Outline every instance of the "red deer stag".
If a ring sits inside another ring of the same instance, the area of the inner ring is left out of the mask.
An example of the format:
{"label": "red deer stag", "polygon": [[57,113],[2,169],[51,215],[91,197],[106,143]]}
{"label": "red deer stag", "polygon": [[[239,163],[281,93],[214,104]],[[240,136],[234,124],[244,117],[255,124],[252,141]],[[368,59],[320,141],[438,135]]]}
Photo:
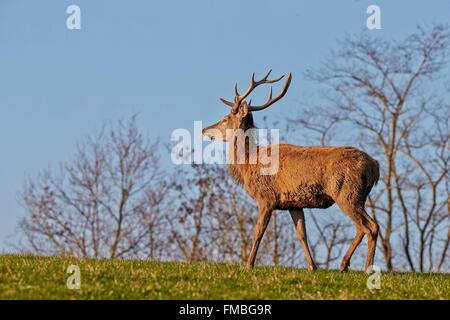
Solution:
{"label": "red deer stag", "polygon": [[[256,202],[259,209],[252,247],[247,262],[248,267],[254,267],[257,251],[273,211],[277,209],[289,210],[306,257],[309,271],[314,270],[316,266],[308,246],[303,208],[327,208],[336,203],[339,207],[356,224],[356,235],[342,261],[340,270],[344,271],[349,268],[351,256],[366,234],[368,239],[368,252],[365,265],[366,273],[373,263],[379,226],[365,211],[366,198],[379,178],[379,167],[378,162],[365,153],[353,147],[310,146],[306,147],[287,144],[256,146],[253,152],[271,152],[276,146],[278,151],[278,171],[271,175],[260,175],[261,162],[252,163],[230,161],[229,173],[248,193]],[[233,150],[236,157],[237,137],[229,132],[244,131],[255,128],[252,113],[267,108],[282,98],[286,93],[293,77],[290,73],[280,94],[273,99],[271,86],[268,100],[264,105],[254,106],[245,100],[255,88],[263,84],[271,84],[279,81],[285,76],[269,81],[270,70],[261,80],[255,82],[255,74],[253,74],[250,86],[243,94],[239,94],[236,83],[234,102],[219,99],[231,108],[231,112],[217,123],[203,130],[203,134],[211,139],[218,139],[229,142],[228,157]],[[249,159],[250,153],[249,141],[245,140],[245,159]]]}

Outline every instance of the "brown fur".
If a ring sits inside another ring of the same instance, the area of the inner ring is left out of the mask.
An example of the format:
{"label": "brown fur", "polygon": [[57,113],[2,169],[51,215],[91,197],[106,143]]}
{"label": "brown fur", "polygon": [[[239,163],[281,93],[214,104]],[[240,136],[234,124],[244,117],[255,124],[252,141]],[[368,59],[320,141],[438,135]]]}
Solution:
{"label": "brown fur", "polygon": [[328,208],[336,202],[343,201],[363,206],[367,196],[378,180],[379,176],[378,162],[363,152],[352,147],[304,147],[285,144],[279,144],[280,166],[277,174],[264,176],[260,174],[260,164],[230,164],[229,173],[258,202],[263,199],[276,209]]}

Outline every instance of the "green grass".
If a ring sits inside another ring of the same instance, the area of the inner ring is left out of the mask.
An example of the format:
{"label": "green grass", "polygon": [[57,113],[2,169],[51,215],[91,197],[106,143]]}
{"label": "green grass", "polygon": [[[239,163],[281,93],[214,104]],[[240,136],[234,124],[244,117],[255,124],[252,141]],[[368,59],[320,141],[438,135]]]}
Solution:
{"label": "green grass", "polygon": [[[99,260],[67,258],[0,255],[0,299],[450,299],[450,275],[439,274],[383,273],[381,277],[381,289],[372,291],[366,288],[367,276],[360,272],[350,272],[342,274],[337,271],[321,270],[311,273],[303,269],[272,267],[257,267],[250,271],[238,265],[202,263],[187,264],[182,263],[128,260]],[[69,290],[65,284],[70,274],[65,272],[70,264],[79,265],[81,272],[81,288],[77,290]]]}

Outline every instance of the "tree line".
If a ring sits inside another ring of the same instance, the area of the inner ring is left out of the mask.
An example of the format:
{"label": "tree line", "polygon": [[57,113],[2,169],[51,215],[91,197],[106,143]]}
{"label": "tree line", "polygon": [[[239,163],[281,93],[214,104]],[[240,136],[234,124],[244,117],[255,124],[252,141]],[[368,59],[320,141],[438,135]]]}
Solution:
{"label": "tree line", "polygon": [[[449,272],[448,258],[450,235],[449,141],[450,135],[450,109],[448,99],[450,84],[445,74],[449,45],[449,29],[441,24],[430,28],[421,28],[403,40],[382,40],[365,34],[343,39],[318,69],[307,71],[307,80],[318,82],[319,94],[299,102],[299,114],[285,120],[290,143],[316,145],[351,145],[361,148],[380,162],[381,172],[379,184],[372,192],[367,204],[368,212],[381,225],[376,262],[389,270]],[[161,150],[165,150],[161,142],[144,136],[137,126],[137,118],[133,117],[108,126],[83,140],[71,160],[54,169],[43,170],[37,177],[27,178],[18,196],[25,212],[18,226],[23,234],[20,250],[45,255],[73,255],[79,257],[110,258],[136,258],[191,261],[244,262],[249,252],[256,219],[256,205],[228,176],[224,165],[196,165],[168,168],[161,163]],[[318,265],[327,268],[334,267],[351,240],[354,232],[352,223],[346,216],[329,209],[307,212],[307,229],[311,248]],[[289,214],[276,212],[265,235],[257,263],[296,266],[306,263]],[[356,253],[353,264],[362,266],[361,247]]]}

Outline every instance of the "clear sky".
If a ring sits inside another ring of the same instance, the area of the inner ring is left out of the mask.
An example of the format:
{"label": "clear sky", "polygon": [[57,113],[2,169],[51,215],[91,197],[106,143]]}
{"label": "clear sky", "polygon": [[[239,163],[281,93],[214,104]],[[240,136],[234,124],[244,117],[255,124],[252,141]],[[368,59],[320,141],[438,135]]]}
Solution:
{"label": "clear sky", "polygon": [[[235,80],[245,86],[253,70],[260,74],[272,67],[275,75],[292,71],[294,79],[287,96],[271,110],[263,113],[271,117],[277,117],[298,108],[294,101],[304,94],[312,94],[316,88],[301,76],[306,68],[316,68],[343,35],[365,31],[387,38],[401,38],[414,31],[416,25],[450,21],[450,0],[422,1],[304,1],[220,0],[160,1],[46,0],[36,1],[0,0],[0,249],[7,250],[6,242],[14,241],[17,233],[17,222],[23,211],[17,203],[17,193],[26,175],[35,175],[42,169],[70,158],[78,141],[107,121],[116,121],[139,111],[141,128],[150,136],[159,136],[164,141],[169,141],[171,132],[176,128],[193,128],[193,120],[202,120],[207,124],[217,121],[228,109],[217,101],[219,97],[232,98],[232,87]],[[381,7],[382,30],[366,30],[366,9],[371,3]],[[67,30],[66,25],[66,7],[76,3],[81,9],[81,30]]]}

